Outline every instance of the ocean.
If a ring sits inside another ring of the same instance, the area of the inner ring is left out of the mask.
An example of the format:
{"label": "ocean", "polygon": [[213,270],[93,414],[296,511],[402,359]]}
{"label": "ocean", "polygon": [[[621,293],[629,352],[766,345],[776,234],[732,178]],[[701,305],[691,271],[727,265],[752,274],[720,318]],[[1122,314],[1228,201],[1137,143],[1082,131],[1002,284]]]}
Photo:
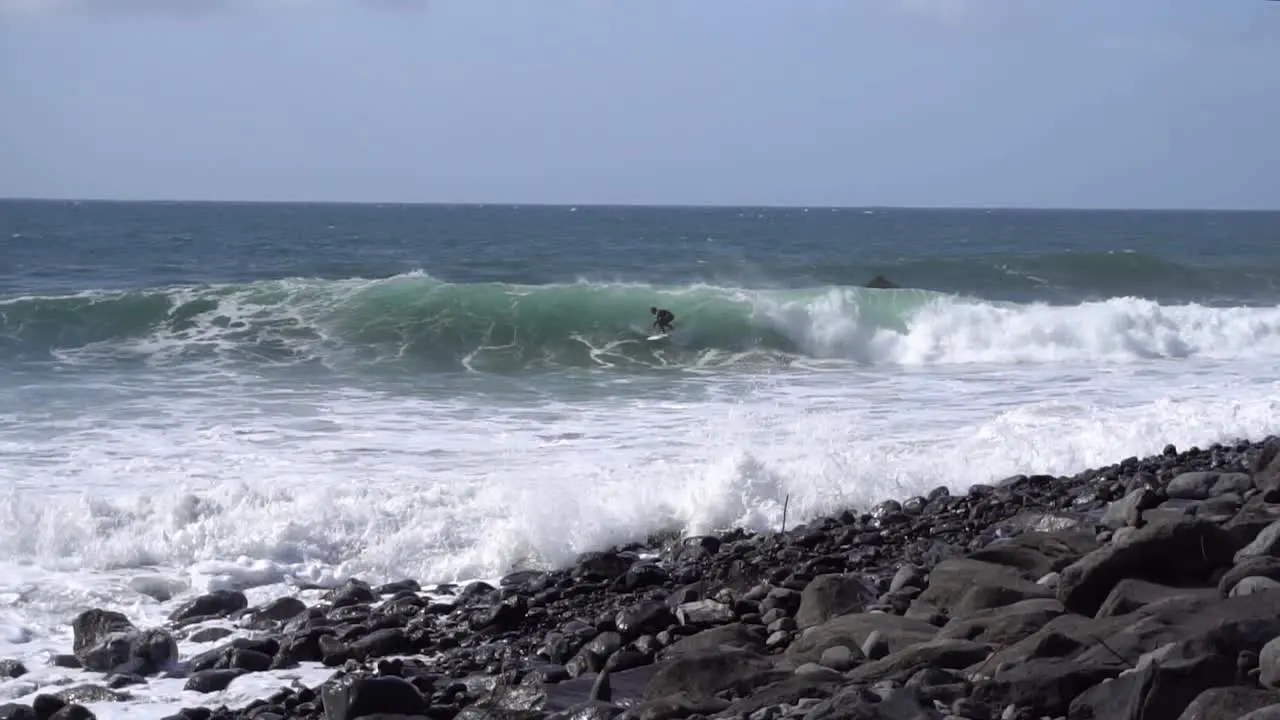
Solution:
{"label": "ocean", "polygon": [[[1280,213],[754,208],[683,208],[0,201],[0,658],[20,658],[32,672],[0,683],[0,696],[28,700],[39,688],[88,678],[48,664],[50,654],[70,652],[69,618],[89,606],[121,610],[139,624],[158,623],[183,598],[215,588],[243,588],[253,602],[344,579],[462,581],[566,563],[578,553],[663,532],[701,533],[734,526],[760,529],[795,524],[830,510],[1030,473],[1068,474],[1129,456],[1276,432],[1280,395]],[[236,704],[309,670],[241,677],[225,692],[199,697],[173,679],[131,689],[135,702],[91,704],[100,717],[160,717],[185,704]],[[676,313],[676,330],[666,341],[646,342],[654,304]],[[879,274],[902,288],[865,288]]]}

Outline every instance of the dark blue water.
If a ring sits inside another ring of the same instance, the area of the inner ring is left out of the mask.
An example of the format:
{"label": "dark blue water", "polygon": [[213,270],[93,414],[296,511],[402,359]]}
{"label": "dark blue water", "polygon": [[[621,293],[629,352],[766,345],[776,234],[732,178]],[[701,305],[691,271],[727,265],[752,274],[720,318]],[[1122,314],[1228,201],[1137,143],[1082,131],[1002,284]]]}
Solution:
{"label": "dark blue water", "polygon": [[206,283],[231,284],[285,278],[378,278],[418,270],[440,280],[458,283],[546,284],[579,280],[675,285],[702,282],[725,286],[802,287],[863,284],[879,273],[904,286],[1011,301],[1071,303],[1107,297],[1138,296],[1169,302],[1271,304],[1280,299],[1280,213],[1003,211],[961,210],[449,206],[405,205],[54,202],[0,201],[0,296],[67,294],[92,289],[135,289]]}

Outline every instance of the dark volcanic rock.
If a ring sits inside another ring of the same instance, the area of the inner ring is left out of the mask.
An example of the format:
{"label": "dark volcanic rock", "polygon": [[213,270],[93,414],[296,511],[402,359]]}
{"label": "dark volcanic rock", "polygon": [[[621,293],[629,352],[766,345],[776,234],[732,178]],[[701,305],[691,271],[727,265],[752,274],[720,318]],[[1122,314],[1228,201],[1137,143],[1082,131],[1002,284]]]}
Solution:
{"label": "dark volcanic rock", "polygon": [[1109,544],[1074,563],[1063,570],[1057,593],[1058,598],[1069,610],[1090,615],[1096,612],[1116,584],[1126,578],[1136,578],[1174,585],[1206,584],[1213,571],[1229,565],[1237,547],[1235,539],[1218,525],[1200,520],[1190,520],[1149,525],[1137,531],[1124,542]]}
{"label": "dark volcanic rock", "polygon": [[218,590],[195,598],[182,605],[170,614],[169,621],[177,623],[200,618],[219,617],[225,617],[237,611],[245,609],[248,605],[246,597],[242,592],[233,590]]}
{"label": "dark volcanic rock", "polygon": [[327,720],[346,720],[377,715],[421,716],[427,713],[429,702],[413,684],[401,678],[392,677],[366,678],[347,676],[328,681],[322,686],[320,693]]}
{"label": "dark volcanic rock", "polygon": [[184,690],[202,693],[218,692],[226,689],[234,679],[246,672],[238,669],[208,669],[194,672],[188,679],[184,686]]}
{"label": "dark volcanic rock", "polygon": [[928,587],[912,604],[912,614],[918,617],[927,615],[935,611],[943,611],[950,617],[966,617],[982,611],[1003,606],[1026,599],[1050,598],[1054,595],[1049,589],[1030,580],[1017,568],[995,563],[965,559],[944,560],[931,570]]}
{"label": "dark volcanic rock", "polygon": [[84,669],[99,672],[116,672],[146,675],[157,673],[173,665],[179,656],[175,639],[167,631],[160,629],[138,630],[120,613],[95,609],[82,612],[73,621],[73,651]]}
{"label": "dark volcanic rock", "polygon": [[1177,720],[1238,720],[1254,710],[1274,705],[1280,705],[1280,693],[1249,687],[1232,686],[1211,688],[1200,693],[1183,711]]}

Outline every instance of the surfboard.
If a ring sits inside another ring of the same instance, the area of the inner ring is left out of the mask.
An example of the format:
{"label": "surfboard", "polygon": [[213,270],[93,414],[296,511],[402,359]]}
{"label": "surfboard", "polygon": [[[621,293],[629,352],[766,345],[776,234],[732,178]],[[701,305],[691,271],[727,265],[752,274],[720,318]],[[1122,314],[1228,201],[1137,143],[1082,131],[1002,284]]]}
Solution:
{"label": "surfboard", "polygon": [[647,341],[654,341],[668,338],[670,335],[663,333],[652,335],[646,338]]}

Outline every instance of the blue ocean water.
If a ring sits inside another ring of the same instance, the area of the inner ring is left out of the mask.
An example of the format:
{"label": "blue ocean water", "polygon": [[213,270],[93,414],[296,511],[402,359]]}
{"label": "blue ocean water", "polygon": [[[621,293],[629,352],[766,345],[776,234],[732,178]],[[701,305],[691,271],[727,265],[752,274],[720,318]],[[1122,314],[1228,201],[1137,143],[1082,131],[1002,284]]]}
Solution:
{"label": "blue ocean water", "polygon": [[[490,577],[518,567],[557,565],[579,552],[661,531],[776,525],[784,500],[796,520],[835,508],[991,480],[1018,472],[1066,473],[1138,453],[1276,431],[1280,350],[1280,213],[258,204],[4,201],[0,203],[0,482],[4,486],[0,579],[11,658],[64,642],[66,614],[91,603],[159,617],[182,593],[235,585],[265,598],[298,583],[331,583],[348,576],[435,581]],[[678,328],[668,341],[646,342],[652,304],[673,310]],[[866,288],[879,274],[900,288]]]}

